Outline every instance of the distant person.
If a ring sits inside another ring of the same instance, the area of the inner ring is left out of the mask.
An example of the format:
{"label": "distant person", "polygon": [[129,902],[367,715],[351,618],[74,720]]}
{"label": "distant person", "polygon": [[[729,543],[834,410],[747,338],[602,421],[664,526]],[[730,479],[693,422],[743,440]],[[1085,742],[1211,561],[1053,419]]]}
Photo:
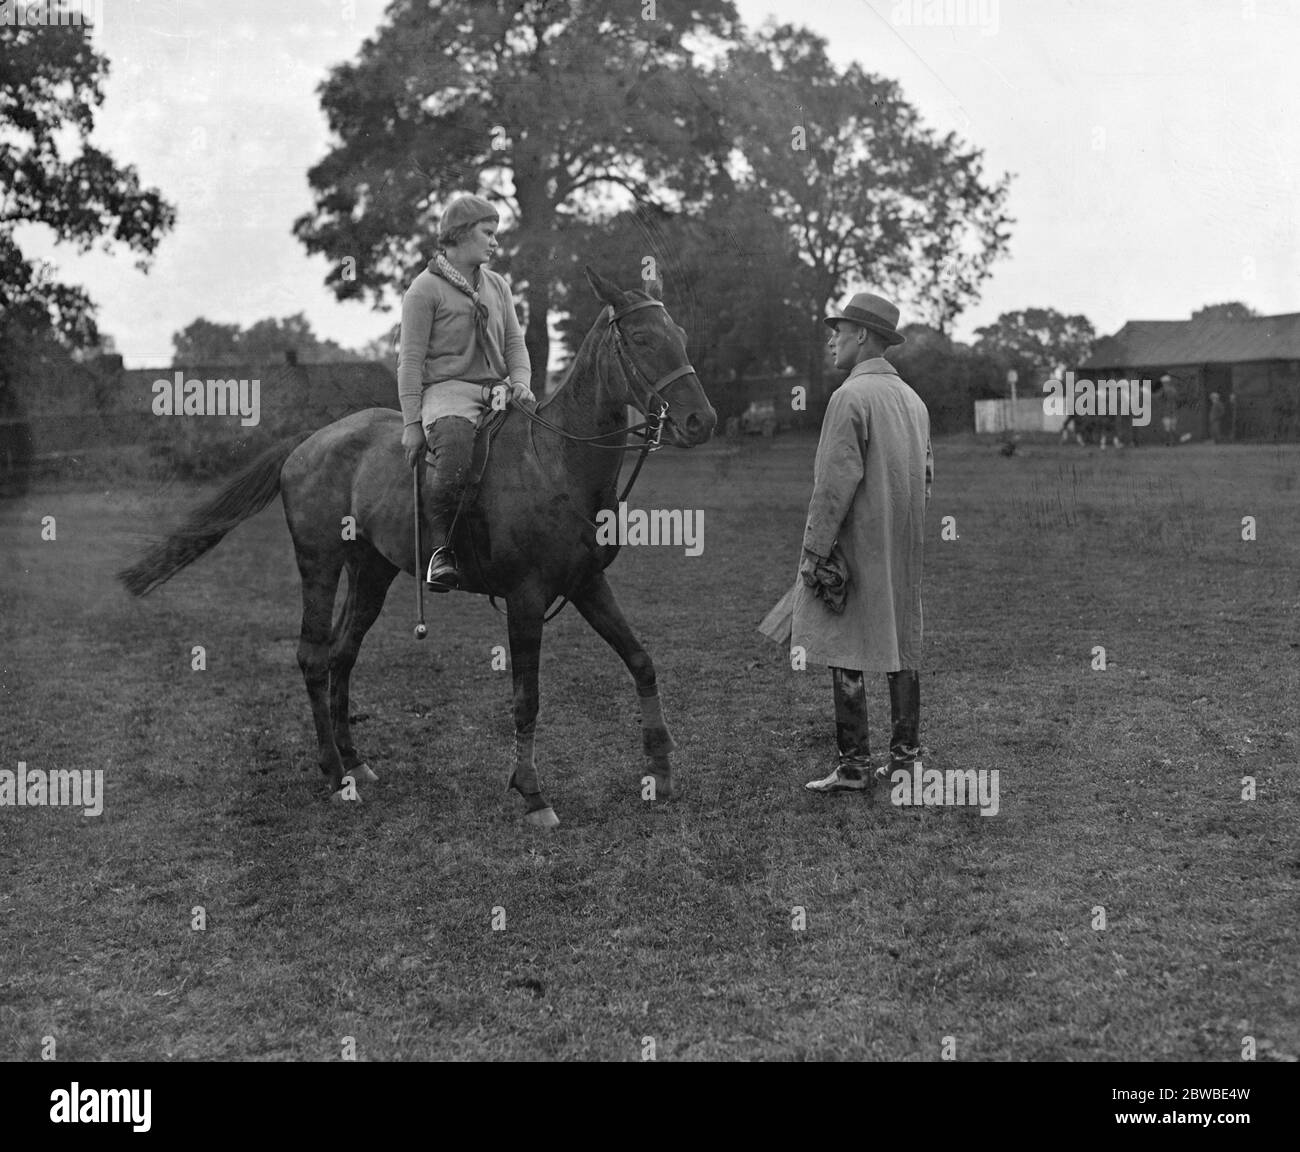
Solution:
{"label": "distant person", "polygon": [[440,218],[436,257],[420,272],[403,297],[397,388],[403,420],[402,445],[408,467],[418,466],[427,449],[433,466],[426,512],[435,545],[425,580],[433,592],[457,590],[462,580],[448,535],[468,475],[477,421],[491,403],[492,388],[505,383],[517,402],[532,402],[530,362],[507,280],[485,266],[497,250],[498,209],[479,196],[463,195],[452,200]]}
{"label": "distant person", "polygon": [[1234,389],[1229,394],[1227,398],[1228,414],[1228,439],[1230,443],[1235,442],[1236,436],[1237,406],[1237,397]]}
{"label": "distant person", "polygon": [[1161,420],[1165,446],[1174,446],[1177,440],[1177,413],[1178,395],[1172,376],[1167,373],[1160,378],[1160,402]]}
{"label": "distant person", "polygon": [[1071,438],[1080,446],[1084,446],[1085,442],[1080,430],[1080,422],[1078,416],[1072,413],[1067,416],[1061,432],[1061,443],[1067,443]]}
{"label": "distant person", "polygon": [[1211,440],[1217,445],[1223,441],[1223,419],[1226,409],[1224,404],[1218,392],[1211,392],[1210,397],[1209,423]]}
{"label": "distant person", "polygon": [[[838,759],[831,773],[804,786],[815,793],[868,790],[872,782],[864,672],[887,672],[891,711],[890,768],[919,766],[919,672],[922,638],[921,585],[925,514],[933,477],[929,414],[925,404],[884,357],[885,349],[905,342],[897,328],[899,308],[882,297],[865,292],[855,295],[842,313],[825,318],[836,368],[850,373],[831,396],[822,425],[792,611],[792,645],[803,648],[807,661],[831,667]],[[824,592],[839,592],[843,585],[844,607],[837,614]]]}
{"label": "distant person", "polygon": [[1123,446],[1119,434],[1119,413],[1111,413],[1096,417],[1100,438],[1100,450],[1105,450],[1108,435],[1113,442],[1113,446],[1117,449]]}

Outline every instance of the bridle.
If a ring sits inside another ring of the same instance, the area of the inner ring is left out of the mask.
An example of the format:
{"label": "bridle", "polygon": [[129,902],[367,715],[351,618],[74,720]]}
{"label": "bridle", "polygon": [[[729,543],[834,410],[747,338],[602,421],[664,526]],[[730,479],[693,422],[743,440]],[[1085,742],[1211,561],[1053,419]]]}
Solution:
{"label": "bridle", "polygon": [[[618,498],[620,503],[626,500],[648,455],[661,447],[663,425],[669,409],[669,404],[661,392],[679,380],[696,372],[689,362],[663,375],[653,382],[637,364],[618,325],[629,314],[645,308],[667,308],[657,299],[635,300],[618,309],[609,304],[606,309],[606,335],[612,334],[615,356],[619,363],[629,397],[635,396],[630,382],[635,378],[644,386],[644,394],[633,401],[645,418],[642,424],[592,436],[581,436],[568,432],[516,401],[512,401],[533,424],[542,426],[563,438],[592,448],[619,451],[638,451],[639,455],[632,473]],[[643,437],[640,445],[602,444],[601,440],[625,434],[635,434]],[[569,601],[566,593],[557,605],[544,619],[544,623],[553,619]],[[496,607],[494,596],[489,595],[489,601]]]}
{"label": "bridle", "polygon": [[[660,392],[682,378],[696,373],[690,362],[663,375],[652,383],[649,377],[637,364],[618,323],[635,311],[650,307],[666,308],[660,300],[648,299],[634,301],[616,310],[612,304],[606,307],[606,332],[612,335],[615,356],[618,361],[630,397],[646,419],[642,424],[592,436],[581,436],[568,432],[525,407],[518,405],[531,421],[571,441],[585,444],[593,448],[617,451],[639,451],[641,455],[619,501],[626,498],[648,454],[660,449],[663,426],[670,405]],[[629,445],[604,444],[598,441],[626,434],[635,434],[642,437],[644,443]],[[631,385],[635,378],[642,387],[642,395],[638,396]]]}
{"label": "bridle", "polygon": [[[611,305],[607,309],[607,327],[614,335],[614,349],[627,383],[636,377],[644,384],[645,392],[642,403],[637,405],[646,417],[645,432],[638,428],[626,430],[640,432],[651,444],[647,451],[657,450],[661,445],[662,424],[670,405],[661,392],[679,379],[696,373],[693,366],[688,362],[651,383],[649,378],[637,364],[628,346],[626,338],[618,325],[621,320],[633,312],[649,307],[666,308],[660,300],[637,300],[617,310]],[[658,406],[657,412],[651,413],[651,402]],[[630,386],[628,392],[633,395]]]}

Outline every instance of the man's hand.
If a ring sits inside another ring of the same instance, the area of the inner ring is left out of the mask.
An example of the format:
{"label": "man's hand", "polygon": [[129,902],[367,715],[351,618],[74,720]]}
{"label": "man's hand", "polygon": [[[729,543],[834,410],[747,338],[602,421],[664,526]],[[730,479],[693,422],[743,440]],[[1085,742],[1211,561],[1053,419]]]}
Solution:
{"label": "man's hand", "polygon": [[808,588],[816,588],[819,582],[817,571],[819,565],[826,563],[828,558],[819,556],[806,549],[803,552],[798,574]]}
{"label": "man's hand", "polygon": [[536,398],[529,385],[511,382],[512,397],[517,403],[535,405],[536,403]]}
{"label": "man's hand", "polygon": [[404,426],[402,434],[402,445],[408,467],[415,468],[427,449],[426,437],[420,422],[414,422]]}

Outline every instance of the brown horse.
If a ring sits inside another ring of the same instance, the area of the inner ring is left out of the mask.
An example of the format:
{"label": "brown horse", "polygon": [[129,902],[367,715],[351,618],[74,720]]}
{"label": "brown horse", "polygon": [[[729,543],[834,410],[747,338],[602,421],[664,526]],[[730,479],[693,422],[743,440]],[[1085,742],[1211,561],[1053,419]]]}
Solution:
{"label": "brown horse", "polygon": [[[559,822],[543,795],[534,757],[540,651],[545,611],[557,598],[567,597],[599,635],[620,655],[634,679],[641,707],[643,746],[659,799],[671,796],[671,738],[660,709],[654,664],[629,626],[603,574],[618,548],[597,543],[597,513],[616,507],[616,483],[628,436],[627,407],[636,406],[667,443],[688,449],[709,439],[717,417],[686,357],[684,335],[659,300],[642,291],[623,291],[588,268],[587,279],[606,308],[588,333],[562,386],[533,413],[512,406],[495,437],[474,507],[459,519],[453,543],[461,559],[466,591],[502,596],[507,606],[517,755],[507,784],[524,797],[528,822],[550,828]],[[419,557],[413,539],[414,491],[401,446],[401,416],[390,409],[368,409],[268,450],[120,577],[132,594],[143,595],[210,550],[232,529],[281,494],[302,580],[303,611],[298,656],[310,700],[322,770],[336,799],[356,799],[355,782],[377,779],[355,751],[349,723],[349,680],[362,640],[379,615],[389,587],[399,570],[422,580],[434,543],[425,529]],[[349,576],[342,614],[334,620],[335,595],[344,568]],[[354,517],[355,535],[343,530],[346,517]]]}

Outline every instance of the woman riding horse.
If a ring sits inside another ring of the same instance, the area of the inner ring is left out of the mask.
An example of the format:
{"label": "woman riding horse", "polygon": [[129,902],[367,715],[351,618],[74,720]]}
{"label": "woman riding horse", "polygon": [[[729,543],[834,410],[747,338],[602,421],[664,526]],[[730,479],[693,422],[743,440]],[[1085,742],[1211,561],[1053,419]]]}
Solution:
{"label": "woman riding horse", "polygon": [[487,201],[471,194],[455,198],[444,211],[439,228],[439,252],[408,288],[403,300],[397,386],[403,421],[402,444],[409,467],[418,467],[427,446],[433,471],[426,505],[436,547],[425,578],[431,592],[449,592],[463,583],[451,545],[450,530],[469,469],[477,421],[491,402],[491,390],[508,380],[515,400],[532,401],[530,364],[507,280],[484,266],[497,249],[498,211]]}

